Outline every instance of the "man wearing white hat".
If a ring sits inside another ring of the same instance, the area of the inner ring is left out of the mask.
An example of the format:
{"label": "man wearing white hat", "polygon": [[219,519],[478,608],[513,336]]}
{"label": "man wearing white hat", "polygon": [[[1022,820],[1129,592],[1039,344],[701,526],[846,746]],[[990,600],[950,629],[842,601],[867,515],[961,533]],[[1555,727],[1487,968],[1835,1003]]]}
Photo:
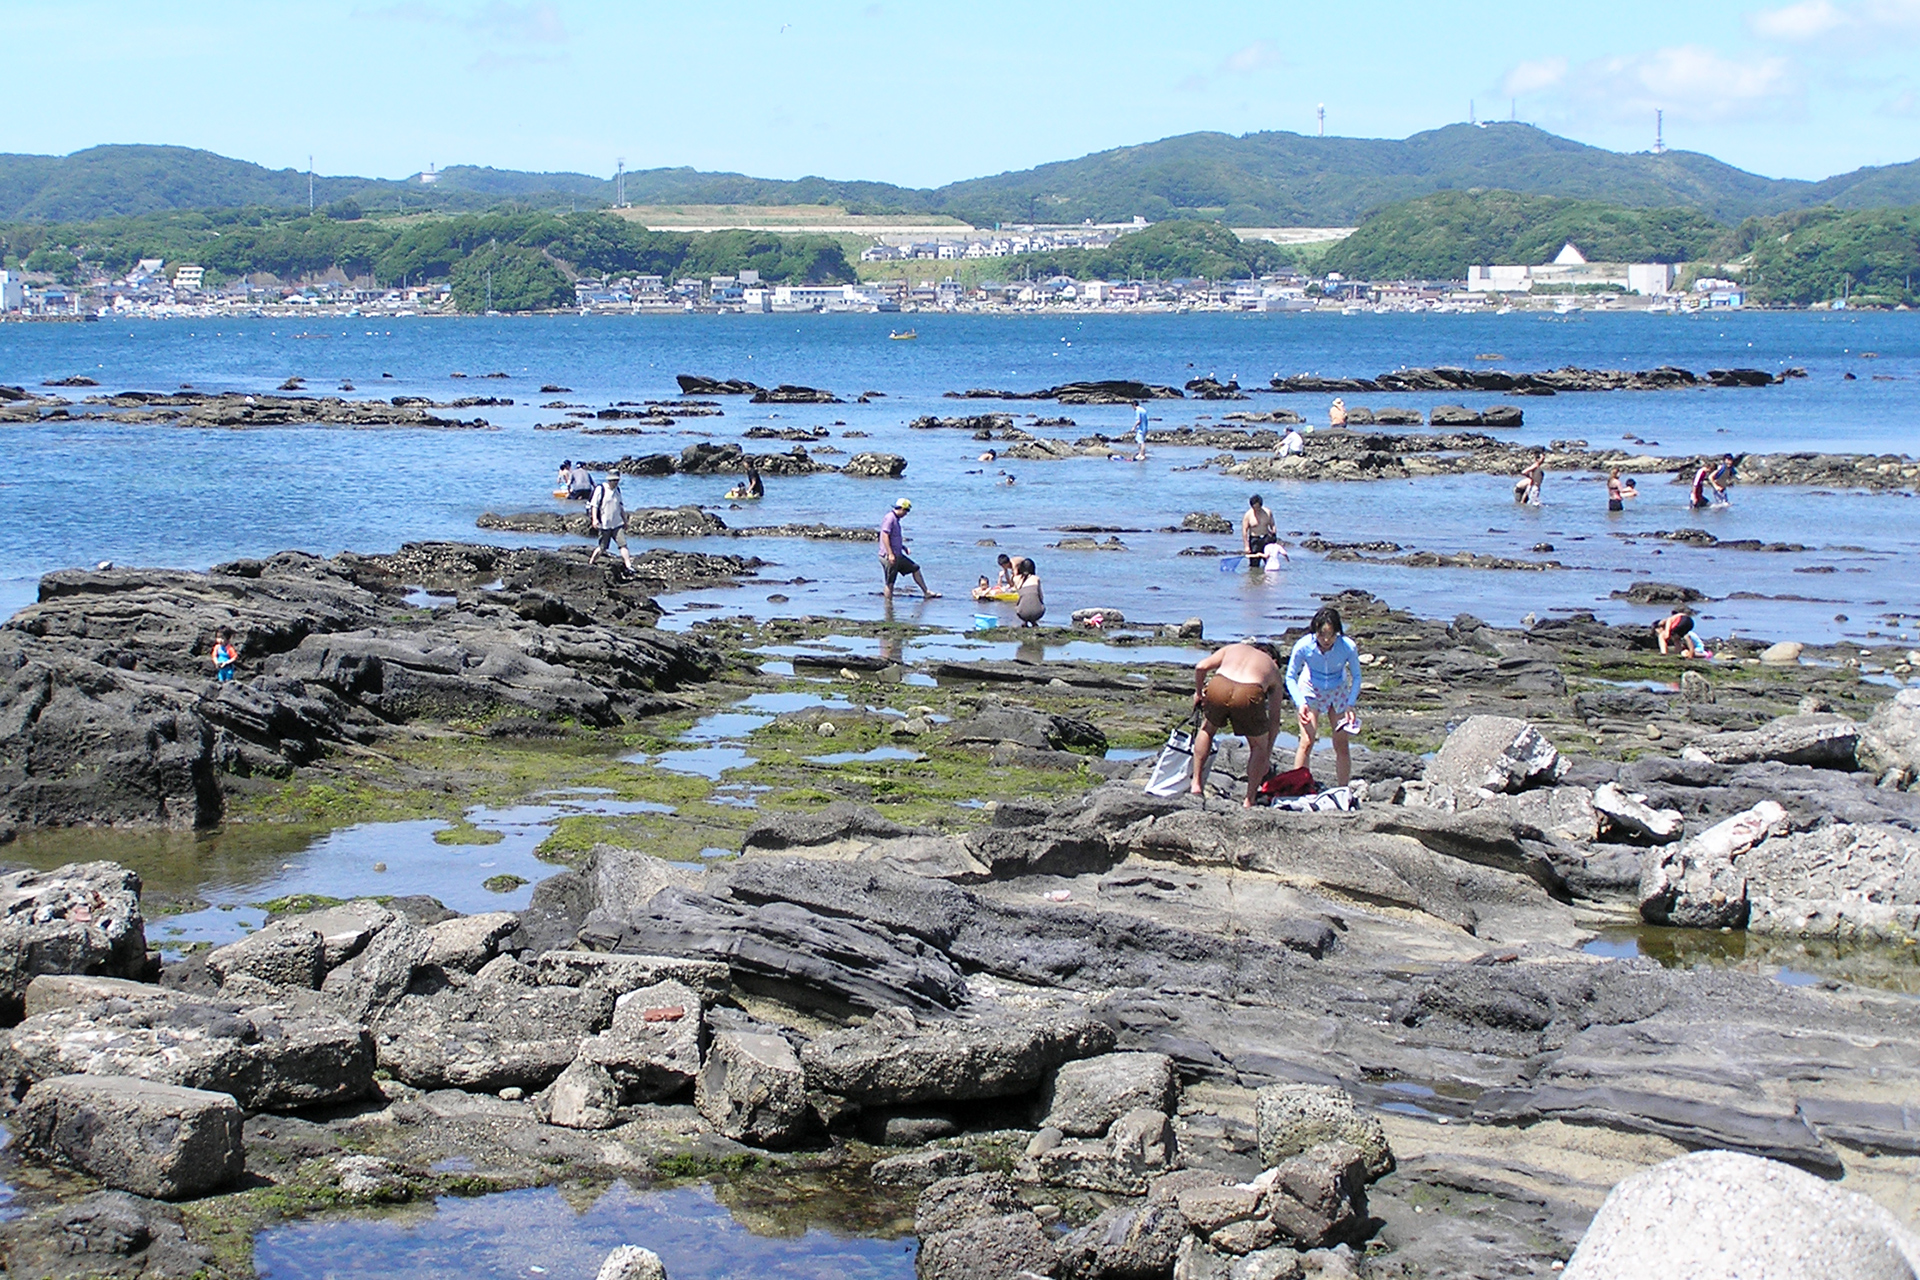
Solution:
{"label": "man wearing white hat", "polygon": [[621,476],[617,473],[610,473],[594,491],[589,507],[590,524],[599,540],[589,559],[590,566],[612,543],[617,543],[627,571],[631,575],[634,570],[624,529],[626,517],[620,486]]}
{"label": "man wearing white hat", "polygon": [[920,566],[909,557],[900,519],[911,510],[911,500],[901,496],[883,519],[879,528],[878,554],[882,563],[885,581],[883,596],[891,601],[896,577],[903,573],[910,574],[926,599],[939,598],[939,594],[931,592],[925,583]]}

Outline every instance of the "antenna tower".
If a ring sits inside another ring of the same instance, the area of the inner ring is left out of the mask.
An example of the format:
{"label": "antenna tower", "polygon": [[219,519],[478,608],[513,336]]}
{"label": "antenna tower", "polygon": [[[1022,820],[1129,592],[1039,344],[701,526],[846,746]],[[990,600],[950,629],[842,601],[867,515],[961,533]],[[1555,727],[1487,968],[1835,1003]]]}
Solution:
{"label": "antenna tower", "polygon": [[1470,125],[1478,125],[1477,117],[1476,106],[1474,101],[1470,99],[1470,104],[1469,121]]}
{"label": "antenna tower", "polygon": [[1325,137],[1325,125],[1326,109],[1324,103],[1320,103],[1317,108],[1318,136]]}
{"label": "antenna tower", "polygon": [[617,161],[615,183],[615,205],[619,208],[627,208],[624,168],[624,157],[619,157]]}
{"label": "antenna tower", "polygon": [[1664,154],[1666,150],[1664,143],[1664,109],[1656,109],[1656,138],[1654,148],[1655,154]]}

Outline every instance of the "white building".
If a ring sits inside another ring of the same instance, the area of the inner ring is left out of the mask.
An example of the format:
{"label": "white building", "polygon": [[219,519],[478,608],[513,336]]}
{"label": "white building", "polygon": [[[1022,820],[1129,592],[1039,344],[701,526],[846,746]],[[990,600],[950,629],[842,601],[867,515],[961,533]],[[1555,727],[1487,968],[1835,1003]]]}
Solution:
{"label": "white building", "polygon": [[24,284],[13,272],[0,270],[0,312],[22,310],[24,306]]}
{"label": "white building", "polygon": [[204,276],[204,269],[197,265],[184,265],[178,268],[173,279],[173,285],[176,291],[184,291],[197,292],[201,290]]}
{"label": "white building", "polygon": [[1650,264],[1630,264],[1627,269],[1629,291],[1636,294],[1651,296],[1660,296],[1669,293],[1674,278],[1673,267],[1669,264],[1654,263]]}

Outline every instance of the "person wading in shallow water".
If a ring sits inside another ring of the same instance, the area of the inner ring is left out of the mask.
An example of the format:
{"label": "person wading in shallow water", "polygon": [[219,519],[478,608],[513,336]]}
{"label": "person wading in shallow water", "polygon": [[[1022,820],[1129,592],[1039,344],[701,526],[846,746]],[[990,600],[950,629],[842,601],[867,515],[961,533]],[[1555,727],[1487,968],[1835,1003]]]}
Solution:
{"label": "person wading in shallow water", "polygon": [[883,519],[879,528],[878,555],[883,567],[884,579],[883,598],[892,600],[895,580],[901,574],[910,574],[926,599],[940,598],[938,593],[931,592],[925,583],[920,566],[908,556],[901,520],[911,509],[911,500],[901,497],[896,502]]}
{"label": "person wading in shallow water", "polygon": [[1267,775],[1274,737],[1280,722],[1283,681],[1278,664],[1266,649],[1249,641],[1227,645],[1196,664],[1194,705],[1202,711],[1202,720],[1193,740],[1194,769],[1189,791],[1199,795],[1215,735],[1226,725],[1247,740],[1249,751],[1245,807],[1252,807]]}
{"label": "person wading in shallow water", "polygon": [[1350,736],[1360,728],[1356,705],[1362,679],[1358,650],[1346,636],[1338,609],[1327,605],[1314,614],[1308,633],[1295,643],[1290,655],[1286,678],[1287,688],[1298,709],[1299,741],[1294,768],[1306,768],[1319,729],[1318,720],[1324,715],[1334,743],[1337,785],[1346,786],[1351,775]]}

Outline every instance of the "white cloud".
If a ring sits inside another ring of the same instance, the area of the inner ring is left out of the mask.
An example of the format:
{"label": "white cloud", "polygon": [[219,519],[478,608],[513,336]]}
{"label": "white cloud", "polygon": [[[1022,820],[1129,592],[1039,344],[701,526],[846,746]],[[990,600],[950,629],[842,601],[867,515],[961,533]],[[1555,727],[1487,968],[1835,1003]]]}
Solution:
{"label": "white cloud", "polygon": [[1764,10],[1749,17],[1749,25],[1756,34],[1777,40],[1800,41],[1815,38],[1852,23],[1852,15],[1840,9],[1828,0],[1801,0],[1778,9]]}
{"label": "white cloud", "polygon": [[511,43],[565,43],[569,36],[555,6],[549,3],[511,4],[496,0],[477,11],[470,24],[483,34]]}
{"label": "white cloud", "polygon": [[1260,39],[1228,56],[1220,66],[1223,71],[1238,74],[1245,74],[1282,65],[1284,59],[1276,45]]}
{"label": "white cloud", "polygon": [[1561,55],[1519,63],[1509,72],[1502,83],[1502,91],[1509,97],[1538,92],[1555,87],[1565,79],[1569,65],[1568,60]]}
{"label": "white cloud", "polygon": [[1576,67],[1556,66],[1553,58],[1517,65],[1505,79],[1508,96],[1531,96],[1548,117],[1645,119],[1656,109],[1696,122],[1751,119],[1799,106],[1805,90],[1791,63],[1785,57],[1731,58],[1699,45],[1685,45],[1596,59]]}
{"label": "white cloud", "polygon": [[1831,0],[1797,0],[1783,7],[1761,10],[1747,17],[1748,27],[1759,37],[1790,43],[1801,43],[1845,39],[1856,47],[1858,41],[1920,36],[1920,0],[1854,0],[1850,3]]}

